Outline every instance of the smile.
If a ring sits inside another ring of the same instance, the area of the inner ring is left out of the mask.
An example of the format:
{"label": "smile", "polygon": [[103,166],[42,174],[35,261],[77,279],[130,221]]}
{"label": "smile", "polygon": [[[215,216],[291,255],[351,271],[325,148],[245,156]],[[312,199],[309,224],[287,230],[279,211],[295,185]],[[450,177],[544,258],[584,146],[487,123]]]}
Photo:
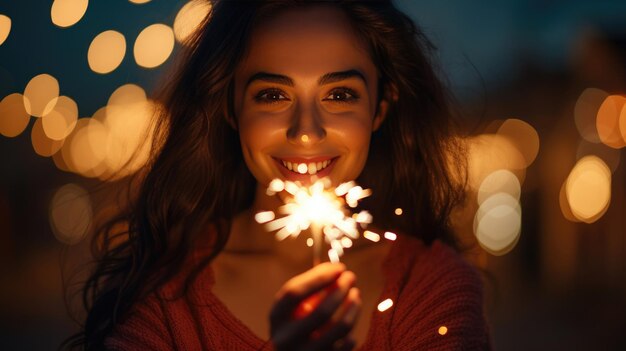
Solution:
{"label": "smile", "polygon": [[296,175],[316,175],[321,172],[325,171],[330,166],[332,166],[336,157],[323,157],[325,158],[318,157],[318,158],[309,160],[301,159],[300,160],[294,159],[287,159],[275,158],[276,161],[283,166],[282,168],[287,171],[291,174]]}
{"label": "smile", "polygon": [[317,172],[322,170],[326,168],[333,160],[327,160],[322,162],[300,163],[294,163],[287,161],[282,160],[282,165],[291,171],[296,172],[300,174],[307,174],[313,175],[317,174]]}

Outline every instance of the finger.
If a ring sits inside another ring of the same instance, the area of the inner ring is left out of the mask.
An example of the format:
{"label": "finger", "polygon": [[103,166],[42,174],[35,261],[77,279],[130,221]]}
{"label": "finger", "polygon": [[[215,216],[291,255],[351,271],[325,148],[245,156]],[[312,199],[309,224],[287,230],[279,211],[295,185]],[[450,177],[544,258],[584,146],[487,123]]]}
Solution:
{"label": "finger", "polygon": [[351,272],[345,271],[337,280],[337,287],[325,297],[323,301],[318,305],[314,311],[304,318],[297,320],[289,320],[289,323],[277,322],[277,328],[272,330],[272,338],[276,344],[284,344],[293,346],[306,343],[310,340],[311,333],[329,321],[348,296],[350,290],[353,286],[356,279],[355,275]]}
{"label": "finger", "polygon": [[271,324],[274,325],[283,321],[287,321],[293,311],[298,305],[303,300],[310,295],[315,293],[334,283],[337,279],[346,269],[345,265],[338,263],[331,263],[327,262],[318,265],[304,273],[297,276],[286,282],[276,296],[276,302],[272,308],[270,319]]}
{"label": "finger", "polygon": [[347,299],[350,303],[344,314],[318,339],[311,342],[307,347],[310,347],[310,350],[323,350],[332,348],[339,340],[346,339],[347,335],[350,333],[356,322],[361,308],[361,303],[359,289],[352,287],[349,292]]}
{"label": "finger", "polygon": [[351,288],[354,287],[356,280],[356,276],[351,271],[346,271],[337,279],[335,288],[327,294],[315,309],[307,316],[301,320],[301,328],[308,334],[321,327],[325,324],[330,321],[332,317],[341,311],[341,306],[343,306],[347,299]]}

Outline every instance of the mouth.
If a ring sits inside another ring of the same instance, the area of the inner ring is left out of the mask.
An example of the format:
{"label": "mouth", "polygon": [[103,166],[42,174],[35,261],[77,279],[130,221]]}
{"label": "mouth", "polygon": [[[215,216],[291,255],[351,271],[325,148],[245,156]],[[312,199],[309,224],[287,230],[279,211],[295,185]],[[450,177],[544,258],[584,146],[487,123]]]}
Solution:
{"label": "mouth", "polygon": [[287,180],[291,180],[308,181],[312,175],[321,178],[328,175],[339,157],[320,156],[322,157],[310,158],[309,159],[294,157],[287,157],[283,158],[275,157],[273,159],[278,165],[279,170]]}

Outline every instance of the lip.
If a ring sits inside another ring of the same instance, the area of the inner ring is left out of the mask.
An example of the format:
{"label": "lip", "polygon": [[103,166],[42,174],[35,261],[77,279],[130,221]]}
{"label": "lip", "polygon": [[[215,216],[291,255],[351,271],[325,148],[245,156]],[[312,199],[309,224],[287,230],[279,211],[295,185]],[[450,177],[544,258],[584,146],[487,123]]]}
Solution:
{"label": "lip", "polygon": [[[328,156],[304,157],[295,156],[291,157],[272,157],[279,171],[282,175],[284,180],[293,181],[293,182],[298,181],[301,183],[306,184],[312,183],[312,178],[315,177],[318,179],[328,176],[332,170],[339,156],[330,157]],[[314,175],[297,173],[289,170],[282,164],[282,161],[286,161],[294,163],[309,163],[327,161],[325,160],[330,160],[330,164],[325,168]]]}

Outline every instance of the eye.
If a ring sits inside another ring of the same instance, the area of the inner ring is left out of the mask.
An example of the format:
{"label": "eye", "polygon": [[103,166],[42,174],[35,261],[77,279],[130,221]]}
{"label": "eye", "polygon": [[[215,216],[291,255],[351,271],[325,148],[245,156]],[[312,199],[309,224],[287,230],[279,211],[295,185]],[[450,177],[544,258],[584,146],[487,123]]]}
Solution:
{"label": "eye", "polygon": [[281,90],[277,89],[266,89],[261,91],[254,97],[255,101],[262,103],[269,103],[267,104],[277,103],[283,101],[287,101],[289,100],[286,96]]}
{"label": "eye", "polygon": [[352,102],[357,101],[359,97],[355,91],[351,89],[347,88],[339,88],[334,90],[327,96],[323,99],[324,101],[343,102]]}

